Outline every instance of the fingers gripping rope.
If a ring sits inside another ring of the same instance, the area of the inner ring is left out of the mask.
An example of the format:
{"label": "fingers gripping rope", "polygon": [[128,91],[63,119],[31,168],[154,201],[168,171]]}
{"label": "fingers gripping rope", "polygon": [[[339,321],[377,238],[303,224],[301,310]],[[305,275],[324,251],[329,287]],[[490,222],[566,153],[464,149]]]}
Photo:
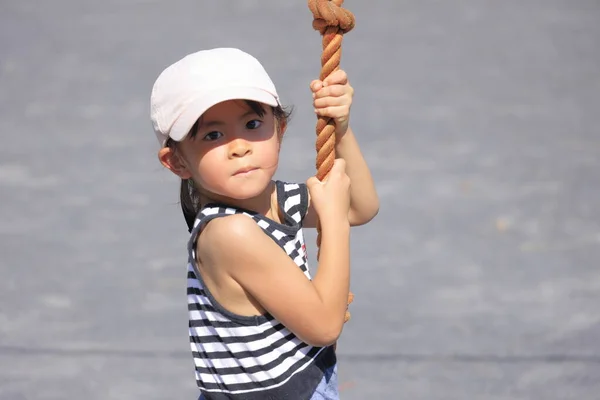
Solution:
{"label": "fingers gripping rope", "polygon": [[[341,7],[343,0],[308,0],[308,6],[313,15],[313,28],[322,34],[322,47],[320,80],[322,81],[339,68],[341,54],[343,35],[353,29],[355,24],[355,19],[352,13]],[[316,146],[317,155],[316,160],[317,178],[322,181],[332,169],[335,158],[335,124],[331,118],[319,117],[316,126],[317,139]],[[317,221],[317,247],[320,248],[321,242],[321,232],[320,225]],[[348,305],[353,301],[353,294],[349,292]],[[350,314],[347,310],[344,321],[350,320]],[[318,259],[320,251],[317,255]]]}

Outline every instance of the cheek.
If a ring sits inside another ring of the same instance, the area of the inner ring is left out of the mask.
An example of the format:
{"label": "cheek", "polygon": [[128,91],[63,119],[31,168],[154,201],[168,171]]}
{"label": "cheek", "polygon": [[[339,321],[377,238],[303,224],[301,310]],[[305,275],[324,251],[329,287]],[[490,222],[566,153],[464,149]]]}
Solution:
{"label": "cheek", "polygon": [[261,152],[261,161],[263,166],[272,168],[277,167],[279,159],[280,147],[280,141],[271,141],[266,143]]}
{"label": "cheek", "polygon": [[223,158],[217,153],[219,153],[218,149],[214,149],[208,152],[198,159],[197,164],[197,171],[195,179],[204,187],[209,190],[219,185],[222,180],[221,178],[223,174],[223,168],[219,164],[219,160]]}
{"label": "cheek", "polygon": [[270,127],[270,136],[265,137],[264,141],[260,142],[260,150],[261,160],[264,166],[277,167],[281,145],[281,133],[273,127]]}

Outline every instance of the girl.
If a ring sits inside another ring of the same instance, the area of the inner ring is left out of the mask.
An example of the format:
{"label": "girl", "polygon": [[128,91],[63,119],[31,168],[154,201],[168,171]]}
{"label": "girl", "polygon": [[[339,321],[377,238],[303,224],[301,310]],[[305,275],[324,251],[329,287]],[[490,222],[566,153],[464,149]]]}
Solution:
{"label": "girl", "polygon": [[[161,145],[158,156],[163,165],[181,178],[181,205],[191,234],[188,245],[188,286],[189,336],[201,399],[338,399],[336,358],[333,346],[342,330],[349,289],[349,227],[366,223],[378,213],[378,199],[370,173],[348,123],[353,90],[341,69],[325,80],[311,82],[316,114],[335,119],[338,157],[327,179],[322,183],[312,176],[305,185],[272,180],[279,164],[279,149],[289,116],[282,107],[274,85],[258,60],[238,49],[220,48],[190,54],[164,70],[154,84],[151,99],[151,116],[155,132]],[[321,224],[322,238],[318,271],[311,281],[301,227],[314,227],[318,218]]]}

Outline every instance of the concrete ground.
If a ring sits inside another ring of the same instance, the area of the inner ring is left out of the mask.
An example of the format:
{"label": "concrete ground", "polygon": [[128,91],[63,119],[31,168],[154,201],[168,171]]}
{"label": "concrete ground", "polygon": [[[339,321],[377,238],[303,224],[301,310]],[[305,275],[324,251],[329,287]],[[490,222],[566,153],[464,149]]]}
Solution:
{"label": "concrete ground", "polygon": [[[351,121],[376,179],[381,199],[381,213],[372,223],[353,233],[353,316],[339,344],[342,399],[541,399],[600,400],[600,3],[596,0],[457,0],[349,1],[344,4],[357,15],[357,28],[345,37],[342,64],[357,92]],[[197,395],[187,340],[185,296],[186,229],[177,204],[177,181],[159,165],[149,118],[149,94],[154,79],[165,66],[193,50],[219,46],[237,46],[259,57],[271,74],[285,103],[295,105],[295,115],[284,145],[279,178],[304,181],[314,170],[314,122],[308,85],[319,71],[320,41],[305,1],[280,1],[24,0],[0,2],[0,341],[0,400],[194,399]]]}

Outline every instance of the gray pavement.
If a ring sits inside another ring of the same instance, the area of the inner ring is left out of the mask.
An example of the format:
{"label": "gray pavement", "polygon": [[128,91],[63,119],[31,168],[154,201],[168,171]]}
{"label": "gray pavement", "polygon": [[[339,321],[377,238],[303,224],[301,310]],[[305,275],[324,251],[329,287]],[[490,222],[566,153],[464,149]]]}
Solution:
{"label": "gray pavement", "polygon": [[[597,0],[371,1],[348,0],[345,5],[357,15],[357,28],[345,38],[343,63],[357,92],[351,121],[374,173],[382,202],[379,217],[353,233],[353,316],[338,345],[343,399],[600,399],[600,4]],[[284,146],[280,178],[303,181],[313,172],[314,122],[308,83],[319,74],[320,40],[304,1],[155,1],[151,0],[57,1],[0,1],[0,285],[0,400],[109,399],[191,399],[197,396],[187,341],[185,298],[185,226],[177,205],[177,181],[159,165],[148,115],[149,92],[156,75],[169,63],[196,49],[223,46],[241,47],[261,59],[277,84],[284,101],[296,109]]]}

